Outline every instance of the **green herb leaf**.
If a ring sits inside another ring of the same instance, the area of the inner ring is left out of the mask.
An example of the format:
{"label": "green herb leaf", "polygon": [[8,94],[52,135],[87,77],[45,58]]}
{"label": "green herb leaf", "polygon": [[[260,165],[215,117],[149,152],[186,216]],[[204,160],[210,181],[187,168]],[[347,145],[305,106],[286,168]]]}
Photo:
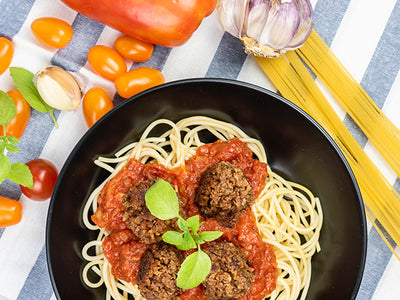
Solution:
{"label": "green herb leaf", "polygon": [[0,156],[0,183],[1,183],[6,179],[9,174],[11,169],[11,165],[10,161],[6,155],[2,154]]}
{"label": "green herb leaf", "polygon": [[176,282],[178,287],[185,289],[190,289],[195,287],[199,285],[206,278],[209,273],[211,269],[211,260],[207,254],[200,250],[200,247],[198,251],[191,254],[184,260],[178,273]]}
{"label": "green herb leaf", "polygon": [[48,111],[47,106],[39,94],[33,82],[34,74],[26,69],[18,67],[10,67],[10,74],[17,88],[21,93],[26,100],[30,105],[33,108],[42,113],[46,113]]}
{"label": "green herb leaf", "polygon": [[189,231],[189,226],[188,222],[181,217],[180,216],[177,222],[178,227],[183,231],[185,231],[183,232]]}
{"label": "green herb leaf", "polygon": [[[3,91],[0,91],[0,108],[1,106],[0,113],[0,125],[6,126],[4,125],[6,125],[13,119],[15,115],[17,110],[13,100],[12,99],[8,94]],[[1,136],[4,133],[0,133]]]}
{"label": "green herb leaf", "polygon": [[33,177],[31,172],[28,166],[23,163],[19,162],[18,162],[11,164],[11,169],[8,175],[8,177],[11,181],[29,188],[33,188]]}
{"label": "green herb leaf", "polygon": [[198,231],[200,226],[200,222],[199,215],[195,215],[191,217],[190,217],[186,220],[191,229],[195,232],[197,232]]}
{"label": "green herb leaf", "polygon": [[7,137],[9,142],[13,144],[20,144],[20,143],[19,139],[13,136],[9,136]]}
{"label": "green herb leaf", "polygon": [[220,232],[207,231],[199,234],[197,232],[202,224],[199,215],[192,216],[186,220],[179,216],[179,204],[177,196],[171,185],[163,180],[159,179],[148,190],[145,195],[145,199],[146,205],[152,214],[156,217],[163,220],[167,220],[178,217],[177,225],[183,232],[168,231],[163,234],[162,238],[164,242],[175,245],[179,250],[188,250],[197,248],[198,250],[187,257],[182,264],[177,277],[177,286],[187,290],[197,286],[206,278],[210,271],[211,267],[211,260],[208,255],[201,250],[200,245],[207,241],[211,241],[220,237],[224,233]]}
{"label": "green herb leaf", "polygon": [[183,242],[183,233],[178,232],[174,231],[166,231],[162,236],[162,240],[167,243],[177,246],[182,244]]}
{"label": "green herb leaf", "polygon": [[11,144],[7,144],[6,143],[5,148],[7,151],[17,153],[15,152],[20,152],[19,150],[15,145]]}
{"label": "green herb leaf", "polygon": [[0,141],[0,155],[2,155],[4,153],[5,147],[7,143],[6,143],[2,141]]}
{"label": "green herb leaf", "polygon": [[206,242],[204,241],[203,241],[197,233],[195,234],[191,234],[192,237],[198,245],[204,244]]}
{"label": "green herb leaf", "polygon": [[146,205],[152,214],[156,217],[162,220],[168,220],[174,218],[179,217],[179,204],[177,196],[174,190],[171,185],[167,182],[159,178],[148,190],[145,195],[145,199]]}
{"label": "green herb leaf", "polygon": [[194,249],[198,246],[197,245],[194,240],[190,232],[185,232],[183,236],[182,244],[178,245],[177,246],[178,249],[183,250],[187,250]]}
{"label": "green herb leaf", "polygon": [[223,232],[217,231],[204,231],[199,234],[201,239],[202,239],[207,242],[215,240],[222,236]]}

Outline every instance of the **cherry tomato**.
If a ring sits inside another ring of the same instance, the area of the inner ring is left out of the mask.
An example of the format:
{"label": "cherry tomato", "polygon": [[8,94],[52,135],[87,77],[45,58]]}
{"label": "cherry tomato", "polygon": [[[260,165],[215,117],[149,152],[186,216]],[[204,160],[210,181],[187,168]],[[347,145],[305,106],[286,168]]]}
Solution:
{"label": "cherry tomato", "polygon": [[0,196],[0,227],[5,227],[9,226],[14,225],[20,222],[22,215],[23,206],[22,205],[19,201],[11,199],[6,197]]}
{"label": "cherry tomato", "polygon": [[96,45],[89,50],[88,55],[88,61],[92,68],[101,76],[109,80],[114,81],[117,77],[126,72],[127,68],[125,61],[121,55],[118,52],[111,48],[103,45]]}
{"label": "cherry tomato", "polygon": [[20,185],[21,190],[24,195],[33,200],[42,201],[50,198],[52,193],[58,176],[58,172],[56,168],[49,160],[43,159],[38,158],[30,161],[26,164],[30,169],[32,173],[33,179],[33,188],[31,189]]}
{"label": "cherry tomato", "polygon": [[0,37],[0,76],[6,70],[7,70],[12,60],[14,53],[14,47],[11,41],[4,37]]}
{"label": "cherry tomato", "polygon": [[87,125],[89,128],[97,121],[106,113],[113,108],[113,103],[111,99],[105,90],[99,87],[94,87],[89,90],[85,95],[82,101],[82,106],[84,115]]}
{"label": "cherry tomato", "polygon": [[[6,92],[13,100],[15,104],[17,111],[15,117],[6,126],[6,131],[7,137],[11,135],[15,137],[20,138],[23,134],[30,118],[31,112],[31,108],[29,104],[18,90],[13,90]],[[3,132],[3,128],[4,127],[0,126],[0,134],[4,133]]]}
{"label": "cherry tomato", "polygon": [[154,49],[154,45],[140,40],[136,38],[125,35],[115,39],[114,46],[118,53],[119,53],[125,58],[130,60],[134,62],[142,62],[147,60],[151,58]]}
{"label": "cherry tomato", "polygon": [[122,97],[127,98],[131,97],[136,94],[150,88],[161,84],[165,82],[164,77],[160,71],[156,69],[147,67],[144,67],[135,69],[123,74],[116,79],[115,84],[118,94]]}
{"label": "cherry tomato", "polygon": [[33,21],[31,25],[31,30],[34,36],[42,43],[47,46],[57,48],[63,48],[69,44],[72,39],[73,35],[73,29],[70,24],[62,20],[56,18],[50,17],[42,17],[44,18],[39,18]]}

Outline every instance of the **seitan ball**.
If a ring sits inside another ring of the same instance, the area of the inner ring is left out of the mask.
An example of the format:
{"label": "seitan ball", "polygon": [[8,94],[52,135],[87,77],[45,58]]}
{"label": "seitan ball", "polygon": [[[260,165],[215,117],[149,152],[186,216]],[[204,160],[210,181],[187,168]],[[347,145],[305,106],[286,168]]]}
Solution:
{"label": "seitan ball", "polygon": [[159,243],[153,245],[145,251],[141,259],[137,277],[137,283],[140,293],[145,299],[150,300],[176,299],[178,295],[182,293],[182,289],[176,286],[176,281],[177,275],[183,260],[183,255],[176,247],[163,243]]}
{"label": "seitan ball", "polygon": [[212,264],[211,270],[209,274],[202,284],[204,288],[204,292],[205,296],[211,299],[237,299],[244,296],[252,288],[252,284],[255,278],[254,270],[249,265],[244,253],[237,247],[231,243],[225,241],[219,242],[205,249],[204,252],[208,254],[211,260]]}
{"label": "seitan ball", "polygon": [[178,230],[177,222],[177,218],[169,220],[161,220],[152,215],[145,203],[145,195],[147,191],[157,180],[150,179],[139,183],[134,186],[123,196],[122,201],[124,212],[123,219],[127,224],[128,227],[142,243],[149,244],[159,242],[162,240],[162,236],[166,231],[173,230]]}
{"label": "seitan ball", "polygon": [[226,227],[233,227],[237,222],[240,216],[253,204],[255,199],[250,184],[240,168],[228,162],[223,161],[212,165],[205,171],[201,177],[198,190],[196,191],[195,201],[198,205],[202,216],[208,218],[214,218],[222,225]]}

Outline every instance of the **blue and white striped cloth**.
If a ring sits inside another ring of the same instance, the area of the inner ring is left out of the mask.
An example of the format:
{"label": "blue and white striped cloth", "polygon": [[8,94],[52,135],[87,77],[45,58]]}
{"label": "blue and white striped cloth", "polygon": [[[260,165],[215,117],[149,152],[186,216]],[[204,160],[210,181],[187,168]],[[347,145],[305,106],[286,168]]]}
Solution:
{"label": "blue and white striped cloth", "polygon": [[[313,0],[315,29],[378,105],[396,125],[400,128],[400,0]],[[0,34],[12,38],[16,51],[11,65],[23,67],[35,72],[45,65],[58,65],[70,70],[80,72],[87,80],[87,87],[100,86],[107,90],[111,96],[116,94],[112,83],[93,74],[87,62],[87,52],[93,45],[100,44],[111,46],[120,33],[74,12],[59,1],[41,0],[0,0]],[[19,187],[8,180],[0,185],[0,195],[20,200],[24,207],[23,220],[17,225],[0,230],[0,299],[55,299],[47,270],[45,247],[45,225],[49,201],[39,202],[31,201],[21,194]],[[162,71],[167,81],[197,77],[219,77],[236,79],[249,82],[273,90],[275,89],[266,78],[253,59],[244,54],[240,42],[218,29],[215,14],[206,19],[190,40],[183,46],[172,49],[157,46],[150,61],[127,66],[134,68],[141,66],[150,66]],[[54,128],[48,114],[42,114],[32,111],[32,115],[19,147],[21,152],[8,154],[9,160],[26,162],[37,157],[49,159],[60,169],[74,146],[87,129],[81,110],[74,112],[55,112],[60,128]],[[368,253],[365,272],[357,299],[400,299],[400,263],[392,254],[370,223],[368,223]],[[31,35],[30,24],[34,19],[47,16],[59,17],[73,25],[75,37],[65,49],[57,50],[44,47]],[[360,143],[396,189],[400,193],[400,180],[381,158],[372,146],[338,104],[332,101],[333,106]],[[0,78],[0,89],[5,91],[15,88],[7,70]],[[118,96],[114,96],[115,105],[122,101]]]}

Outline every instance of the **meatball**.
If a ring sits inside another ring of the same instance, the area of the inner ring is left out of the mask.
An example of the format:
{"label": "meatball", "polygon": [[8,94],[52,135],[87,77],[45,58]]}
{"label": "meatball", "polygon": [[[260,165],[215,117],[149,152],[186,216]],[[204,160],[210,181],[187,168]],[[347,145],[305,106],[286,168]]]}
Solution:
{"label": "meatball", "polygon": [[162,236],[166,231],[173,230],[178,230],[177,222],[177,218],[169,220],[161,220],[152,215],[145,203],[145,195],[148,189],[154,184],[156,180],[146,180],[135,185],[123,196],[122,201],[124,208],[123,220],[127,222],[128,227],[142,243],[149,244],[159,242],[162,240]]}
{"label": "meatball", "polygon": [[222,225],[226,227],[233,227],[237,222],[240,216],[253,204],[255,199],[250,184],[240,168],[228,162],[220,162],[212,165],[204,172],[200,180],[200,184],[195,197],[195,201],[198,205],[202,216],[208,218],[214,218]]}
{"label": "meatball", "polygon": [[159,299],[174,299],[184,291],[176,285],[176,277],[183,260],[183,255],[176,247],[163,243],[159,243],[153,245],[145,251],[141,259],[139,269],[137,275],[137,284],[141,294],[146,300]]}
{"label": "meatball", "polygon": [[203,251],[208,254],[211,259],[212,264],[211,271],[202,284],[204,288],[204,295],[211,299],[237,299],[244,296],[252,287],[252,284],[255,278],[254,270],[248,264],[248,262],[243,252],[237,247],[231,243],[225,241],[214,244]]}

